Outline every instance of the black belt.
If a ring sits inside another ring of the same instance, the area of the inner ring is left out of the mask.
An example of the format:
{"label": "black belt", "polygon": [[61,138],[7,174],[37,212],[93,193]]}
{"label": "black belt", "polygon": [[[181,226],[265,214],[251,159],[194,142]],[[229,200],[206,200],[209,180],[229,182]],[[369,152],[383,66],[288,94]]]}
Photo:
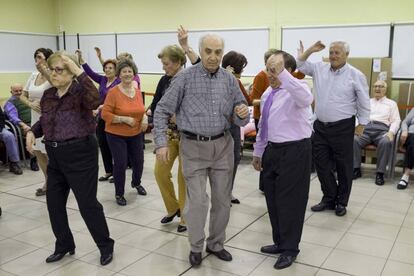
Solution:
{"label": "black belt", "polygon": [[338,121],[332,122],[323,122],[319,120],[316,120],[324,126],[327,127],[329,127],[341,124],[342,123],[346,122],[350,120],[353,120],[354,118],[354,116],[350,117],[352,118],[343,119]]}
{"label": "black belt", "polygon": [[56,148],[62,146],[73,144],[89,140],[89,137],[91,136],[85,136],[85,137],[70,139],[63,141],[54,141],[42,140],[42,144],[43,143],[48,146],[50,146]]}
{"label": "black belt", "polygon": [[185,134],[186,138],[190,140],[205,141],[210,141],[215,140],[224,136],[225,134],[226,133],[221,133],[217,135],[211,136],[205,136],[196,134],[186,131],[181,131],[181,133]]}

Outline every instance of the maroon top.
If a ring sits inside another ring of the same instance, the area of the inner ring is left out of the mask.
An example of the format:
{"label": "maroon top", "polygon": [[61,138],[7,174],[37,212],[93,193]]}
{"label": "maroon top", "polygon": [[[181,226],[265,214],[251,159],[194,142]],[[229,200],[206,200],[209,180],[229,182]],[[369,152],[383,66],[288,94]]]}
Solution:
{"label": "maroon top", "polygon": [[32,126],[32,130],[36,138],[43,136],[45,140],[61,142],[70,139],[84,137],[95,133],[95,121],[91,111],[95,109],[100,105],[100,97],[97,89],[84,72],[73,81],[66,94],[59,98],[57,94],[57,88],[53,87],[45,91],[40,103],[41,109],[41,115],[40,119],[36,124]]}

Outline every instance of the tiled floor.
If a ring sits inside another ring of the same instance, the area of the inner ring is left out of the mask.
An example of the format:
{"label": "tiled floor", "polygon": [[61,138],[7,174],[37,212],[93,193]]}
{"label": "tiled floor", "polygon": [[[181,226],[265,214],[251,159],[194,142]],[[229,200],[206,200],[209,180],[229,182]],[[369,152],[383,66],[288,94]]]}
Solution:
{"label": "tiled floor", "polygon": [[[378,187],[374,183],[372,166],[364,166],[365,177],[354,182],[348,213],[345,217],[336,217],[332,211],[319,213],[306,212],[306,218],[301,245],[301,252],[295,264],[287,269],[278,272],[272,268],[276,258],[259,252],[260,245],[271,243],[271,232],[263,194],[258,191],[258,173],[253,170],[250,164],[249,150],[245,153],[237,175],[234,193],[241,201],[241,205],[233,205],[231,212],[231,217],[227,232],[226,248],[233,254],[233,261],[228,263],[203,253],[204,258],[201,268],[191,268],[188,262],[189,247],[186,235],[176,233],[177,220],[168,225],[161,225],[159,221],[165,214],[163,203],[153,176],[154,157],[151,144],[146,147],[143,183],[149,193],[146,197],[138,196],[127,184],[126,195],[129,205],[122,207],[115,204],[113,186],[107,182],[99,183],[98,196],[104,207],[111,234],[116,241],[114,261],[104,268],[99,265],[99,254],[79,213],[76,202],[71,194],[68,204],[70,224],[77,244],[76,255],[66,257],[58,263],[46,264],[43,260],[54,250],[54,239],[50,226],[44,197],[35,197],[34,192],[42,183],[42,174],[25,169],[23,176],[16,176],[9,173],[5,167],[0,167],[0,202],[3,212],[0,222],[0,275],[88,275],[215,275],[316,275],[320,276],[349,275],[375,275],[414,276],[414,188],[410,185],[406,191],[396,190],[395,181],[387,181],[383,187]],[[321,199],[321,192],[317,178],[313,174],[308,207]],[[129,184],[131,171],[127,170],[127,180]]]}

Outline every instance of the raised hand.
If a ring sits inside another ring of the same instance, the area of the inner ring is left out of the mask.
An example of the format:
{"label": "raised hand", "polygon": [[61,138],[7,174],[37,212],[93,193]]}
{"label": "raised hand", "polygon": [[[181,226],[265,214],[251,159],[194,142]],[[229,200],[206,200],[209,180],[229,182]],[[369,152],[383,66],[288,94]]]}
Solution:
{"label": "raised hand", "polygon": [[314,52],[318,52],[322,50],[326,47],[321,41],[318,41],[314,43],[309,49],[314,53]]}
{"label": "raised hand", "polygon": [[185,51],[188,50],[189,47],[188,42],[188,30],[186,30],[181,24],[180,26],[177,30],[177,35],[178,41],[180,45]]}
{"label": "raised hand", "polygon": [[94,47],[95,50],[98,58],[101,58],[101,49],[98,47]]}
{"label": "raised hand", "polygon": [[284,70],[284,62],[283,55],[281,54],[276,54],[278,55],[273,55],[268,59],[266,67],[267,67],[268,72],[276,77]]}
{"label": "raised hand", "polygon": [[80,64],[84,64],[85,62],[82,55],[82,51],[79,49],[78,48],[75,52],[75,53],[78,57],[78,60]]}
{"label": "raised hand", "polygon": [[66,55],[62,55],[61,58],[62,62],[67,69],[73,74],[77,76],[78,76],[83,72],[77,65],[74,61],[67,56]]}
{"label": "raised hand", "polygon": [[300,39],[299,44],[299,48],[297,50],[297,57],[301,57],[303,55],[304,51],[304,48],[303,43]]}

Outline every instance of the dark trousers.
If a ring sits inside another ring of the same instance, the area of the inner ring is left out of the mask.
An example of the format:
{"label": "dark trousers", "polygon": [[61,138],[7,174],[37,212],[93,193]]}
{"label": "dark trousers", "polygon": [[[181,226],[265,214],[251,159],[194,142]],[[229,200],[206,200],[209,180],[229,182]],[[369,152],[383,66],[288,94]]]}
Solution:
{"label": "dark trousers", "polygon": [[111,173],[112,175],[113,170],[113,166],[112,155],[109,146],[107,142],[105,128],[105,121],[101,118],[99,118],[96,130],[96,133],[103,162],[106,174],[107,173]]}
{"label": "dark trousers", "polygon": [[230,133],[233,139],[234,143],[234,164],[232,180],[232,190],[234,186],[234,182],[237,171],[237,169],[241,159],[241,138],[240,127],[234,124],[232,124],[230,129]]}
{"label": "dark trousers", "polygon": [[[313,149],[313,155],[317,173],[323,194],[322,202],[334,205],[339,204],[347,206],[352,186],[353,166],[353,146],[355,126],[355,117],[350,118],[331,123],[326,124],[317,120],[314,122]],[[333,172],[335,168],[338,176],[338,184]]]}
{"label": "dark trousers", "polygon": [[47,145],[46,148],[49,160],[47,169],[48,181],[48,187],[46,197],[50,220],[53,232],[56,238],[55,248],[55,252],[64,252],[75,248],[73,236],[69,227],[66,206],[69,190],[73,192],[79,207],[80,212],[94,240],[102,254],[107,254],[113,251],[114,242],[109,236],[109,232],[102,206],[97,199],[98,155],[98,148],[95,136],[89,136],[88,140],[68,145],[53,147]]}
{"label": "dark trousers", "polygon": [[404,167],[406,167],[409,169],[413,169],[414,165],[414,134],[408,134],[408,136],[404,146],[406,147],[406,150],[404,163]]}
{"label": "dark trousers", "polygon": [[269,215],[272,228],[273,241],[280,249],[284,250],[282,254],[292,256],[296,256],[299,252],[299,243],[301,238],[306,207],[308,199],[310,180],[310,172],[312,151],[310,138],[299,141],[282,143],[269,143],[265,150],[262,160],[264,191]]}
{"label": "dark trousers", "polygon": [[144,155],[142,133],[135,136],[126,137],[112,134],[106,133],[109,146],[111,150],[114,161],[113,175],[114,179],[116,196],[123,196],[125,188],[125,176],[128,162],[128,158],[130,160],[132,168],[132,180],[131,185],[135,187],[141,185],[141,179],[143,171]]}

